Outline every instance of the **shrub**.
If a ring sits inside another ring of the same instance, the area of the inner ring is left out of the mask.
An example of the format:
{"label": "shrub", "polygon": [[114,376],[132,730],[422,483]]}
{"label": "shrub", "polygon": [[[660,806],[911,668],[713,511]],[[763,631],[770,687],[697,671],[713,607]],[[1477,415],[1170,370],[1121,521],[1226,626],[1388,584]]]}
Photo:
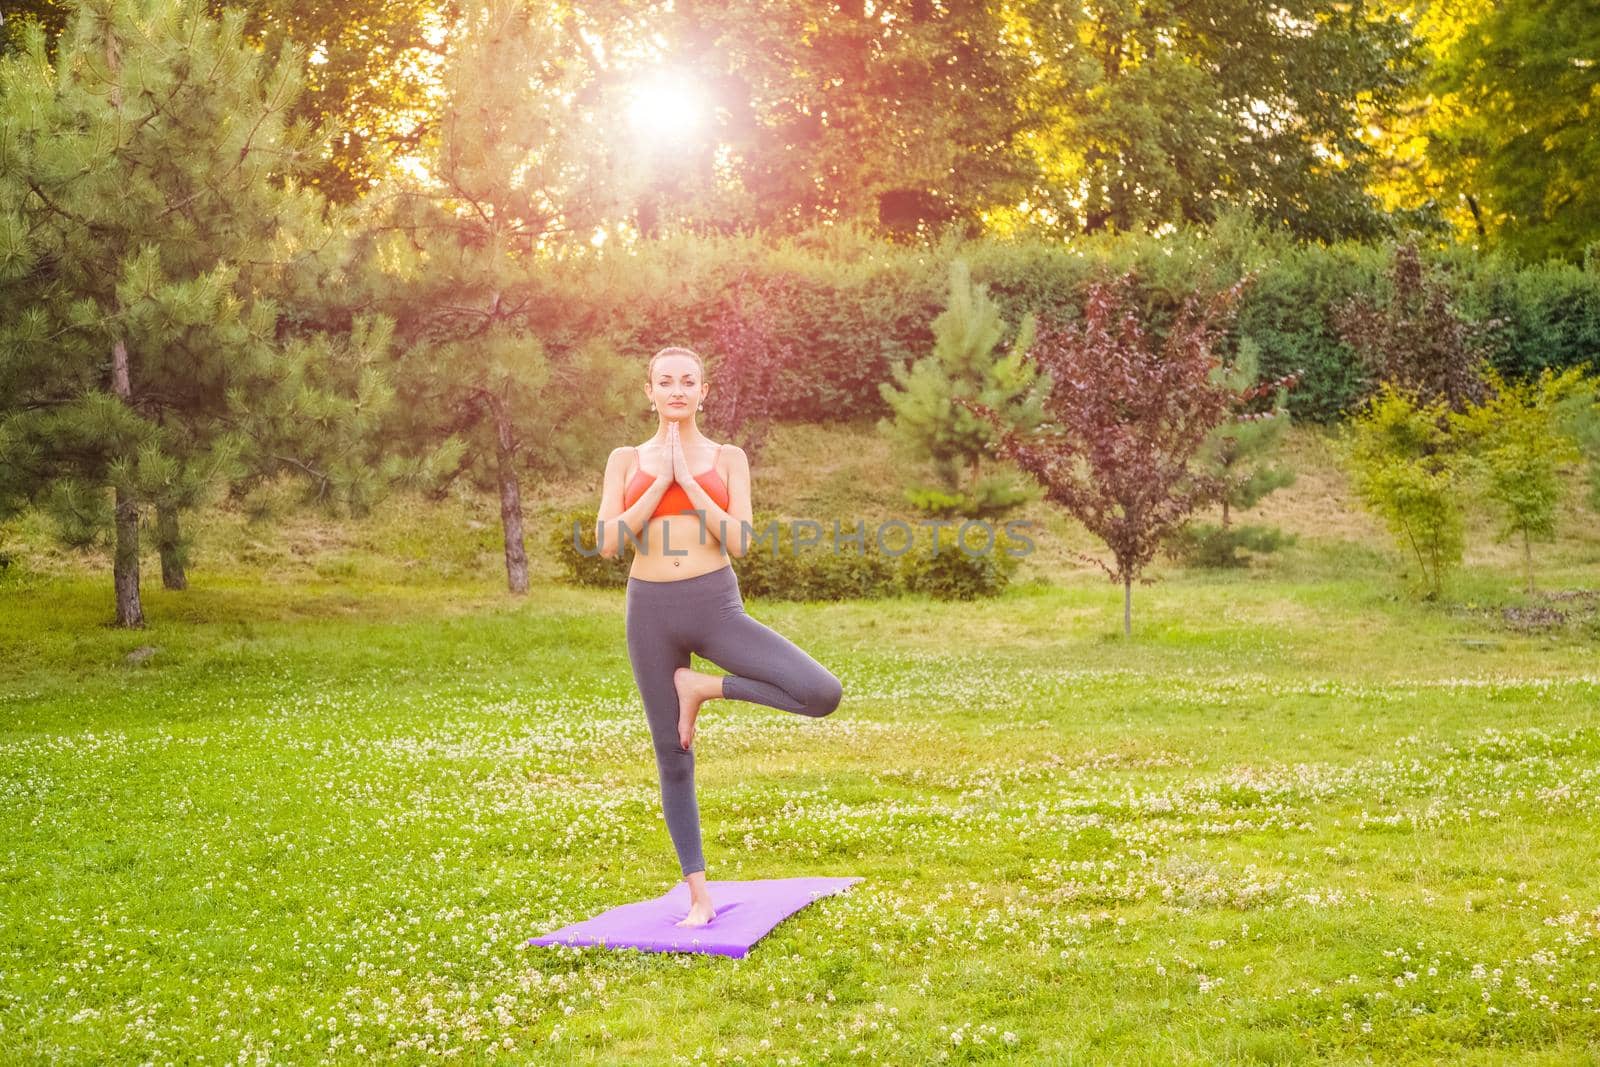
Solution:
{"label": "shrub", "polygon": [[1177,529],[1166,541],[1164,548],[1170,558],[1192,566],[1215,568],[1248,566],[1251,557],[1240,552],[1267,554],[1294,542],[1296,537],[1274,527],[1251,525],[1230,525],[1226,527],[1210,523],[1196,522]]}
{"label": "shrub", "polygon": [[[854,527],[839,519],[840,541],[836,544],[832,535],[833,522],[818,522],[821,532],[820,540],[795,549],[796,524],[786,521],[772,512],[755,512],[752,523],[755,535],[763,539],[753,542],[746,555],[734,561],[744,595],[801,601],[859,599],[898,595],[901,587],[894,559],[878,550],[870,529],[866,529],[861,551],[853,544],[842,541]],[[807,531],[804,538],[809,542],[813,535]]]}
{"label": "shrub", "polygon": [[1463,541],[1459,477],[1445,425],[1446,402],[1443,398],[1423,405],[1410,394],[1385,382],[1345,429],[1340,445],[1360,499],[1382,519],[1403,550],[1414,554],[1430,599],[1441,595],[1445,570],[1462,559]]}
{"label": "shrub", "polygon": [[[784,419],[827,423],[890,415],[879,388],[935,347],[934,322],[944,308],[950,263],[959,256],[970,264],[972,281],[986,285],[1004,321],[1019,322],[1029,313],[1060,324],[1082,318],[1090,284],[1107,272],[1139,267],[1139,311],[1158,333],[1174,320],[1185,293],[1213,288],[1250,269],[1257,279],[1241,297],[1230,346],[1247,337],[1260,346],[1262,376],[1303,375],[1286,402],[1296,421],[1332,422],[1362,398],[1369,373],[1335,323],[1337,309],[1354,300],[1390,308],[1392,247],[1343,241],[1331,245],[1282,243],[1265,234],[1185,227],[1161,237],[1133,233],[1070,244],[1036,238],[955,240],[930,248],[891,245],[859,233],[812,232],[774,242],[755,236],[675,236],[641,244],[624,256],[605,248],[575,255],[519,282],[521,317],[555,359],[600,337],[625,356],[641,358],[670,340],[697,348],[715,365],[731,354],[718,329],[729,290],[759,295],[767,313],[761,330],[775,362],[764,406]],[[1503,343],[1494,350],[1495,366],[1514,378],[1547,366],[1559,369],[1592,356],[1600,342],[1600,273],[1569,262],[1530,265],[1456,246],[1426,253],[1428,269],[1440,268],[1463,317],[1502,322]]]}
{"label": "shrub", "polygon": [[[557,515],[550,523],[546,533],[546,545],[552,556],[561,566],[571,584],[593,587],[617,587],[624,586],[632,560],[627,549],[614,558],[601,557],[597,552],[596,529],[597,512],[591,507],[578,507]],[[577,543],[584,549],[580,554],[574,542],[576,528]]]}
{"label": "shrub", "polygon": [[1486,401],[1450,418],[1453,430],[1472,448],[1466,457],[1468,469],[1480,478],[1484,495],[1495,505],[1502,523],[1498,538],[1521,537],[1527,592],[1535,590],[1531,542],[1535,539],[1549,541],[1555,538],[1558,510],[1567,492],[1560,468],[1583,458],[1580,448],[1559,426],[1561,403],[1585,387],[1580,368],[1570,368],[1558,375],[1545,368],[1534,382],[1506,382],[1491,368],[1487,373],[1492,392]]}
{"label": "shrub", "polygon": [[900,557],[899,567],[902,584],[906,591],[927,594],[945,600],[968,600],[1001,595],[1021,563],[1015,553],[1021,544],[1007,535],[1003,529],[994,528],[993,544],[976,543],[969,534],[966,550],[962,547],[959,537],[961,525],[920,528],[913,548]]}
{"label": "shrub", "polygon": [[[1016,571],[1023,542],[997,529],[992,547],[984,545],[969,533],[965,552],[955,540],[959,527],[942,528],[939,552],[933,555],[932,527],[911,527],[914,535],[903,553],[895,554],[903,542],[899,535],[885,534],[887,552],[880,549],[872,527],[864,524],[861,547],[845,540],[855,525],[838,519],[839,540],[833,538],[834,520],[814,520],[820,534],[802,520],[792,522],[772,512],[757,511],[752,517],[752,542],[744,556],[731,558],[743,595],[802,602],[882,598],[913,590],[945,599],[970,599],[1001,594]],[[578,507],[554,518],[545,541],[569,583],[583,586],[613,588],[625,585],[632,558],[629,549],[618,559],[606,559],[595,554],[594,511]],[[585,553],[580,553],[573,543],[574,523]],[[797,532],[806,543],[796,549]]]}

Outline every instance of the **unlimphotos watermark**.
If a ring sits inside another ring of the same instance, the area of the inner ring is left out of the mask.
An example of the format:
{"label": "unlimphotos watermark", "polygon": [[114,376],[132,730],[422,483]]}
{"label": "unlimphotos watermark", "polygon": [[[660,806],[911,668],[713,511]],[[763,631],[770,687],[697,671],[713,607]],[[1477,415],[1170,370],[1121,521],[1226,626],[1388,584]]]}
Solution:
{"label": "unlimphotos watermark", "polygon": [[[741,543],[746,552],[766,544],[771,557],[778,556],[781,530],[787,525],[794,552],[820,545],[837,555],[844,545],[854,545],[857,555],[866,554],[867,521],[859,518],[851,532],[845,534],[840,520],[833,520],[831,536],[824,541],[827,532],[822,524],[809,518],[783,522],[768,520],[758,535],[750,522],[739,522]],[[984,519],[963,520],[930,518],[919,520],[915,525],[933,528],[932,554],[936,559],[945,541],[938,531],[959,522],[954,539],[962,552],[972,558],[987,556],[1002,542],[993,525]],[[572,525],[573,548],[586,558],[599,555],[609,528],[615,527],[618,550],[631,543],[637,551],[648,552],[649,527],[641,537],[619,519],[597,527],[597,543],[592,549],[585,544],[584,523],[575,519]],[[878,552],[896,558],[913,548],[916,536],[911,524],[898,518],[878,523],[871,537]],[[1003,552],[1018,559],[1032,553],[1035,543],[1018,529],[1036,525],[1030,520],[1008,520],[1003,524]],[[664,555],[687,555],[687,549],[670,547],[671,524],[662,524],[662,550]],[[688,509],[700,518],[696,540],[703,544],[708,530],[703,509]],[[896,550],[887,543],[886,531],[903,530],[903,544]],[[982,542],[975,548],[969,545],[971,530],[976,530]],[[727,536],[721,536],[718,543],[728,544]],[[720,532],[726,535],[726,523],[722,523]]]}

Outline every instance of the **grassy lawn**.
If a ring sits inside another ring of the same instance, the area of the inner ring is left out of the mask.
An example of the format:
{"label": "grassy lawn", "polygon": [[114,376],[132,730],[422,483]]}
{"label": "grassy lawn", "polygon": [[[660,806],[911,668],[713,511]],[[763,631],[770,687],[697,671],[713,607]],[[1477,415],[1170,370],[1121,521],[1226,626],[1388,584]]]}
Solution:
{"label": "grassy lawn", "polygon": [[[313,540],[301,525],[258,535],[222,514],[210,520],[188,592],[167,592],[146,560],[146,632],[109,629],[110,573],[63,557],[0,585],[0,1058],[7,1062],[359,1062],[373,1058],[557,1063],[1300,1062],[1590,1063],[1600,1059],[1600,636],[1592,624],[1521,634],[1468,607],[1514,602],[1517,578],[1487,546],[1458,578],[1453,605],[1423,606],[1400,595],[1382,543],[1308,487],[1268,520],[1301,530],[1301,542],[1248,573],[1212,574],[1162,567],[1157,585],[1135,587],[1134,639],[1121,638],[1121,590],[1088,572],[1036,573],[993,602],[748,603],[750,613],[797,641],[844,680],[845,702],[824,721],[732,701],[706,705],[695,746],[709,878],[862,875],[866,880],[782,922],[746,959],[525,947],[527,937],[671,887],[678,877],[623,640],[622,594],[543,584],[525,601],[504,596],[493,563],[495,528],[464,512],[392,515]],[[1548,589],[1595,588],[1597,543],[1577,514],[1539,575]],[[410,544],[442,526],[458,539]]]}

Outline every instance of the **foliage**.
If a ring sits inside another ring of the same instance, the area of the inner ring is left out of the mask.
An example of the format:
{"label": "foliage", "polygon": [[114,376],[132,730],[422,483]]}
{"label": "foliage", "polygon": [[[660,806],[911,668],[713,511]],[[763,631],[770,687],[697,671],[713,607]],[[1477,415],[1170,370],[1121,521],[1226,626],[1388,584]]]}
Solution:
{"label": "foliage", "polygon": [[45,35],[46,41],[53,41],[66,27],[71,17],[73,5],[67,0],[8,0],[0,17],[0,55],[9,49],[22,49],[29,26],[37,26]]}
{"label": "foliage", "polygon": [[[315,473],[326,458],[352,448],[387,397],[372,345],[388,339],[381,324],[369,322],[351,334],[316,340],[283,315],[277,298],[344,283],[343,264],[319,198],[294,180],[315,147],[315,132],[288,121],[299,84],[295,55],[268,64],[244,38],[238,13],[210,20],[198,0],[99,0],[81,5],[51,65],[41,29],[31,29],[22,50],[0,60],[0,287],[8,307],[27,308],[0,326],[0,513],[36,504],[55,515],[65,540],[83,545],[115,536],[119,622],[138,626],[138,525],[141,509],[155,504],[165,564],[183,561],[177,516],[223,485],[284,466]],[[352,464],[320,475],[335,496],[358,495],[402,472],[388,467]],[[316,431],[285,436],[274,429],[293,409],[318,420]]]}
{"label": "foliage", "polygon": [[[1401,16],[1332,0],[1294,0],[1286,5],[1224,0],[1192,4],[1153,5],[1132,0],[1099,0],[1090,4],[1030,4],[1019,7],[1020,36],[1040,59],[1033,64],[1023,113],[1037,117],[1025,143],[1046,174],[1040,193],[1028,196],[1028,221],[1060,231],[1149,230],[1167,224],[1212,220],[1223,206],[1241,207],[1300,236],[1322,240],[1376,237],[1390,227],[1365,187],[1375,153],[1362,140],[1358,99],[1382,111],[1412,79],[1409,32]],[[1265,115],[1247,106],[1252,101],[1269,102]]]}
{"label": "foliage", "polygon": [[631,561],[625,551],[610,557],[601,556],[597,550],[597,531],[596,513],[592,507],[583,506],[569,509],[552,517],[545,527],[544,546],[550,558],[558,563],[566,580],[572,584],[591,587],[618,587],[624,585]]}
{"label": "foliage", "polygon": [[1016,553],[1021,545],[1002,530],[984,522],[987,535],[983,541],[969,535],[964,543],[962,539],[962,527],[934,526],[917,536],[914,548],[900,557],[901,584],[909,592],[926,594],[942,600],[970,600],[1001,595],[1021,564]]}
{"label": "foliage", "polygon": [[462,9],[445,84],[441,128],[425,174],[394,179],[368,219],[385,275],[371,280],[386,309],[397,318],[407,348],[395,369],[401,403],[386,435],[404,450],[450,449],[457,458],[455,473],[500,496],[509,589],[527,591],[520,480],[524,468],[551,474],[594,461],[601,442],[600,426],[623,413],[622,390],[636,382],[598,337],[552,360],[523,312],[531,299],[523,292],[547,235],[589,224],[581,177],[593,157],[580,132],[563,128],[560,101],[574,87],[545,63],[552,30],[536,6],[522,0],[476,0]]}
{"label": "foliage", "polygon": [[[706,84],[721,105],[709,135],[658,174],[653,212],[639,227],[646,234],[665,222],[726,232],[750,229],[772,234],[801,232],[820,223],[849,223],[889,236],[908,236],[949,226],[976,233],[988,208],[1017,202],[1039,181],[1039,168],[1018,143],[1031,118],[1019,110],[1021,88],[1031,58],[1008,33],[1006,13],[992,5],[897,2],[887,9],[857,1],[842,3],[799,2],[781,5],[663,5],[652,28],[675,61]],[[728,147],[721,159],[714,150],[718,142]]]}
{"label": "foliage", "polygon": [[1578,263],[1586,246],[1600,238],[1600,191],[1592,177],[1600,168],[1600,140],[1594,136],[1593,102],[1600,93],[1600,21],[1593,3],[1562,0],[1481,0],[1465,5],[1466,16],[1441,49],[1426,88],[1436,101],[1429,114],[1429,158],[1440,177],[1441,192],[1461,197],[1470,211],[1472,231],[1492,247],[1502,247],[1531,262],[1557,256]]}
{"label": "foliage", "polygon": [[[1288,426],[1289,416],[1285,397],[1299,380],[1294,374],[1269,382],[1260,381],[1258,345],[1248,338],[1241,340],[1235,361],[1215,367],[1212,379],[1235,396],[1235,416],[1214,428],[1199,448],[1195,468],[1215,478],[1219,488],[1215,501],[1222,507],[1222,528],[1229,528],[1232,510],[1248,509],[1276,489],[1293,483],[1295,475],[1290,469],[1273,465],[1269,458]],[[1258,398],[1271,399],[1269,410],[1249,410]]]}
{"label": "foliage", "polygon": [[[1088,4],[937,4],[929,0],[761,5],[644,4],[626,0],[540,5],[546,66],[564,85],[561,128],[580,132],[604,162],[583,183],[603,201],[597,219],[610,241],[692,232],[798,234],[819,225],[859,225],[893,241],[956,234],[1147,232],[1212,220],[1235,208],[1302,238],[1372,240],[1413,226],[1441,236],[1447,227],[1532,260],[1555,254],[1575,263],[1600,233],[1600,201],[1586,179],[1597,163],[1586,116],[1600,70],[1593,62],[1598,21],[1588,5],[1529,0],[1435,3],[1219,0],[1173,6],[1106,0]],[[314,6],[289,0],[209,0],[212,13],[242,12],[247,36],[271,58],[287,47],[312,58],[293,117],[339,128],[306,180],[337,202],[369,196],[394,169],[431,155],[445,117],[441,89],[463,54],[470,6],[444,0],[363,0]],[[708,102],[699,135],[685,140],[636,137],[627,110],[653,76],[700,86]],[[53,41],[69,10],[61,0],[11,0],[0,45],[14,47],[19,25],[36,19]],[[594,231],[572,228],[552,237],[552,244],[582,245]]]}
{"label": "foliage", "polygon": [[[678,69],[691,70],[718,104],[703,136],[652,161],[655,178],[634,219],[639,233],[654,237],[674,228],[795,234],[821,224],[858,224],[893,239],[941,233],[1042,231],[1053,238],[1084,232],[1150,230],[1169,224],[1208,221],[1229,205],[1311,238],[1372,237],[1389,229],[1364,187],[1372,152],[1361,139],[1360,100],[1382,109],[1413,78],[1403,20],[1332,0],[1295,0],[1287,6],[1235,1],[1158,6],[1115,0],[1088,5],[939,4],[920,0],[871,5],[854,2],[774,5],[583,5],[581,18],[603,39],[650,35]],[[626,77],[615,63],[590,65],[597,85]]]}
{"label": "foliage", "polygon": [[1446,571],[1462,559],[1463,531],[1459,462],[1448,432],[1447,405],[1442,397],[1427,402],[1385,381],[1343,429],[1338,444],[1360,500],[1382,519],[1405,553],[1409,551],[1419,567],[1421,585],[1430,599],[1441,597]]}
{"label": "foliage", "polygon": [[1299,539],[1277,528],[1257,525],[1223,525],[1201,522],[1192,522],[1176,529],[1163,542],[1162,549],[1174,559],[1195,566],[1211,568],[1248,567],[1250,557],[1244,553],[1267,554]]}
{"label": "foliage", "polygon": [[[1222,507],[1221,525],[1193,521],[1172,531],[1162,546],[1171,557],[1202,567],[1241,567],[1249,562],[1240,552],[1269,553],[1294,539],[1270,527],[1232,525],[1232,511],[1248,509],[1276,489],[1294,483],[1295,471],[1272,463],[1270,458],[1289,425],[1286,396],[1299,381],[1295,374],[1268,382],[1260,380],[1258,346],[1250,337],[1240,341],[1235,361],[1214,367],[1211,380],[1232,394],[1235,414],[1210,431],[1197,453],[1193,467],[1211,478],[1218,489],[1211,502]],[[1267,410],[1255,410],[1263,399],[1271,401]]]}
{"label": "foliage", "polygon": [[706,422],[725,439],[739,445],[753,461],[758,458],[777,413],[775,385],[779,369],[797,363],[791,347],[775,336],[770,298],[764,293],[750,294],[736,287],[725,296],[723,312],[712,324],[713,347],[708,354],[707,383],[712,387],[705,405]]}
{"label": "foliage", "polygon": [[[951,600],[1000,595],[1019,566],[1020,541],[1002,531],[996,531],[991,545],[969,532],[964,550],[958,541],[959,529],[937,527],[938,545],[936,554],[933,533],[919,533],[908,523],[903,531],[891,526],[882,530],[882,545],[876,531],[864,523],[858,526],[844,520],[788,520],[770,510],[757,510],[752,517],[752,542],[746,554],[731,558],[743,595],[794,601],[831,601],[881,598],[912,592]],[[546,547],[561,568],[566,580],[577,585],[614,588],[624,584],[631,564],[630,549],[610,560],[596,554],[594,510],[578,507],[554,518],[546,533]],[[860,529],[859,543],[851,538]]]}
{"label": "foliage", "polygon": [[1441,279],[1425,277],[1422,261],[1414,241],[1396,246],[1391,273],[1391,290],[1385,307],[1364,296],[1354,297],[1336,310],[1335,317],[1342,335],[1362,360],[1371,379],[1385,381],[1417,394],[1425,403],[1439,399],[1457,413],[1486,396],[1484,369],[1488,364],[1496,321],[1470,321],[1457,313],[1448,287]]}
{"label": "foliage", "polygon": [[1002,431],[995,452],[1014,461],[1043,485],[1046,499],[1063,507],[1111,550],[1115,566],[1085,556],[1124,586],[1124,634],[1131,633],[1131,584],[1153,558],[1163,540],[1199,505],[1219,491],[1217,480],[1189,467],[1206,436],[1227,416],[1235,398],[1211,378],[1220,361],[1214,351],[1248,279],[1203,300],[1191,295],[1162,339],[1157,339],[1132,305],[1132,274],[1092,286],[1082,322],[1043,325],[1029,355],[1052,381],[1045,407],[1048,421],[1035,433],[1021,433],[1004,425],[998,413],[962,397],[957,400]]}
{"label": "foliage", "polygon": [[[641,362],[664,343],[684,343],[707,354],[718,350],[715,332],[730,290],[762,298],[772,343],[782,355],[774,374],[770,405],[783,419],[816,422],[874,420],[892,414],[878,387],[934,349],[933,321],[947,308],[950,262],[962,258],[1009,324],[1030,314],[1063,322],[1079,319],[1090,282],[1107,271],[1136,270],[1135,301],[1158,334],[1175,316],[1185,293],[1225,285],[1248,270],[1256,279],[1240,299],[1235,327],[1221,344],[1229,357],[1245,339],[1259,346],[1261,374],[1270,379],[1298,375],[1285,404],[1294,420],[1331,423],[1355,406],[1370,388],[1371,373],[1338,330],[1334,310],[1357,295],[1388,310],[1391,257],[1386,249],[1346,242],[1328,246],[1297,245],[1230,221],[1228,226],[1183,229],[1159,239],[1133,233],[1065,244],[1034,239],[949,241],[927,250],[894,247],[861,232],[831,231],[774,239],[680,235],[628,249],[611,247],[564,254],[518,286],[527,303],[507,307],[554,357],[602,337],[611,348]],[[1560,262],[1526,268],[1504,257],[1453,249],[1422,254],[1462,316],[1502,322],[1490,359],[1507,377],[1576,365],[1600,350],[1600,273]]]}
{"label": "foliage", "polygon": [[[865,529],[859,545],[851,539],[857,528],[843,520],[790,520],[764,509],[752,514],[752,540],[747,553],[732,560],[743,595],[803,601],[824,600],[869,599],[896,595],[903,591],[895,557],[881,550],[870,529]],[[897,545],[886,537],[886,546],[892,551]]]}
{"label": "foliage", "polygon": [[1588,505],[1592,510],[1600,511],[1600,378],[1586,377],[1582,388],[1575,389],[1558,404],[1558,422],[1577,445],[1587,464],[1589,484]]}
{"label": "foliage", "polygon": [[436,0],[342,0],[338,3],[310,4],[292,0],[211,0],[216,12],[231,8],[246,14],[245,32],[270,56],[289,49],[313,58],[304,67],[305,84],[292,116],[333,130],[327,154],[312,166],[306,182],[334,201],[347,204],[371,193],[401,155],[423,156],[429,138],[436,134],[439,119],[437,86],[447,50],[447,16],[452,4]]}
{"label": "foliage", "polygon": [[1470,470],[1481,478],[1485,494],[1500,512],[1501,526],[1498,535],[1501,541],[1519,535],[1523,543],[1527,592],[1534,592],[1531,540],[1554,540],[1559,505],[1566,491],[1560,473],[1563,465],[1583,459],[1578,445],[1559,427],[1558,407],[1584,385],[1582,368],[1572,368],[1556,376],[1547,370],[1534,382],[1507,382],[1491,369],[1489,375],[1490,396],[1481,404],[1451,415],[1451,427],[1469,450]]}
{"label": "foliage", "polygon": [[879,431],[892,436],[903,459],[931,460],[940,483],[935,486],[913,486],[905,496],[921,512],[938,516],[1000,517],[1030,497],[1007,473],[982,478],[981,461],[997,436],[989,424],[954,402],[957,397],[973,399],[996,411],[1006,423],[1024,432],[1036,428],[1042,419],[1043,392],[1035,366],[1025,360],[1025,352],[1034,339],[1035,317],[1025,316],[1007,353],[997,356],[995,350],[1005,330],[996,305],[982,286],[972,282],[967,264],[958,258],[950,264],[950,287],[946,309],[933,321],[934,350],[909,368],[891,367],[895,381],[880,383],[879,392],[894,415],[879,421]]}

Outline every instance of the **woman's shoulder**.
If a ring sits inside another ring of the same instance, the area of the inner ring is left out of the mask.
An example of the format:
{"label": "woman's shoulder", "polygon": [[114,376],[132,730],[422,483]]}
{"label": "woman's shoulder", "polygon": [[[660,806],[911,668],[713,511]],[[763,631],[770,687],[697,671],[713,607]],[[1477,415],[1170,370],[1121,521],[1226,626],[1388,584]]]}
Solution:
{"label": "woman's shoulder", "polygon": [[614,468],[618,468],[625,473],[635,467],[638,455],[640,454],[638,446],[624,444],[614,447],[608,456],[607,465],[608,471]]}

